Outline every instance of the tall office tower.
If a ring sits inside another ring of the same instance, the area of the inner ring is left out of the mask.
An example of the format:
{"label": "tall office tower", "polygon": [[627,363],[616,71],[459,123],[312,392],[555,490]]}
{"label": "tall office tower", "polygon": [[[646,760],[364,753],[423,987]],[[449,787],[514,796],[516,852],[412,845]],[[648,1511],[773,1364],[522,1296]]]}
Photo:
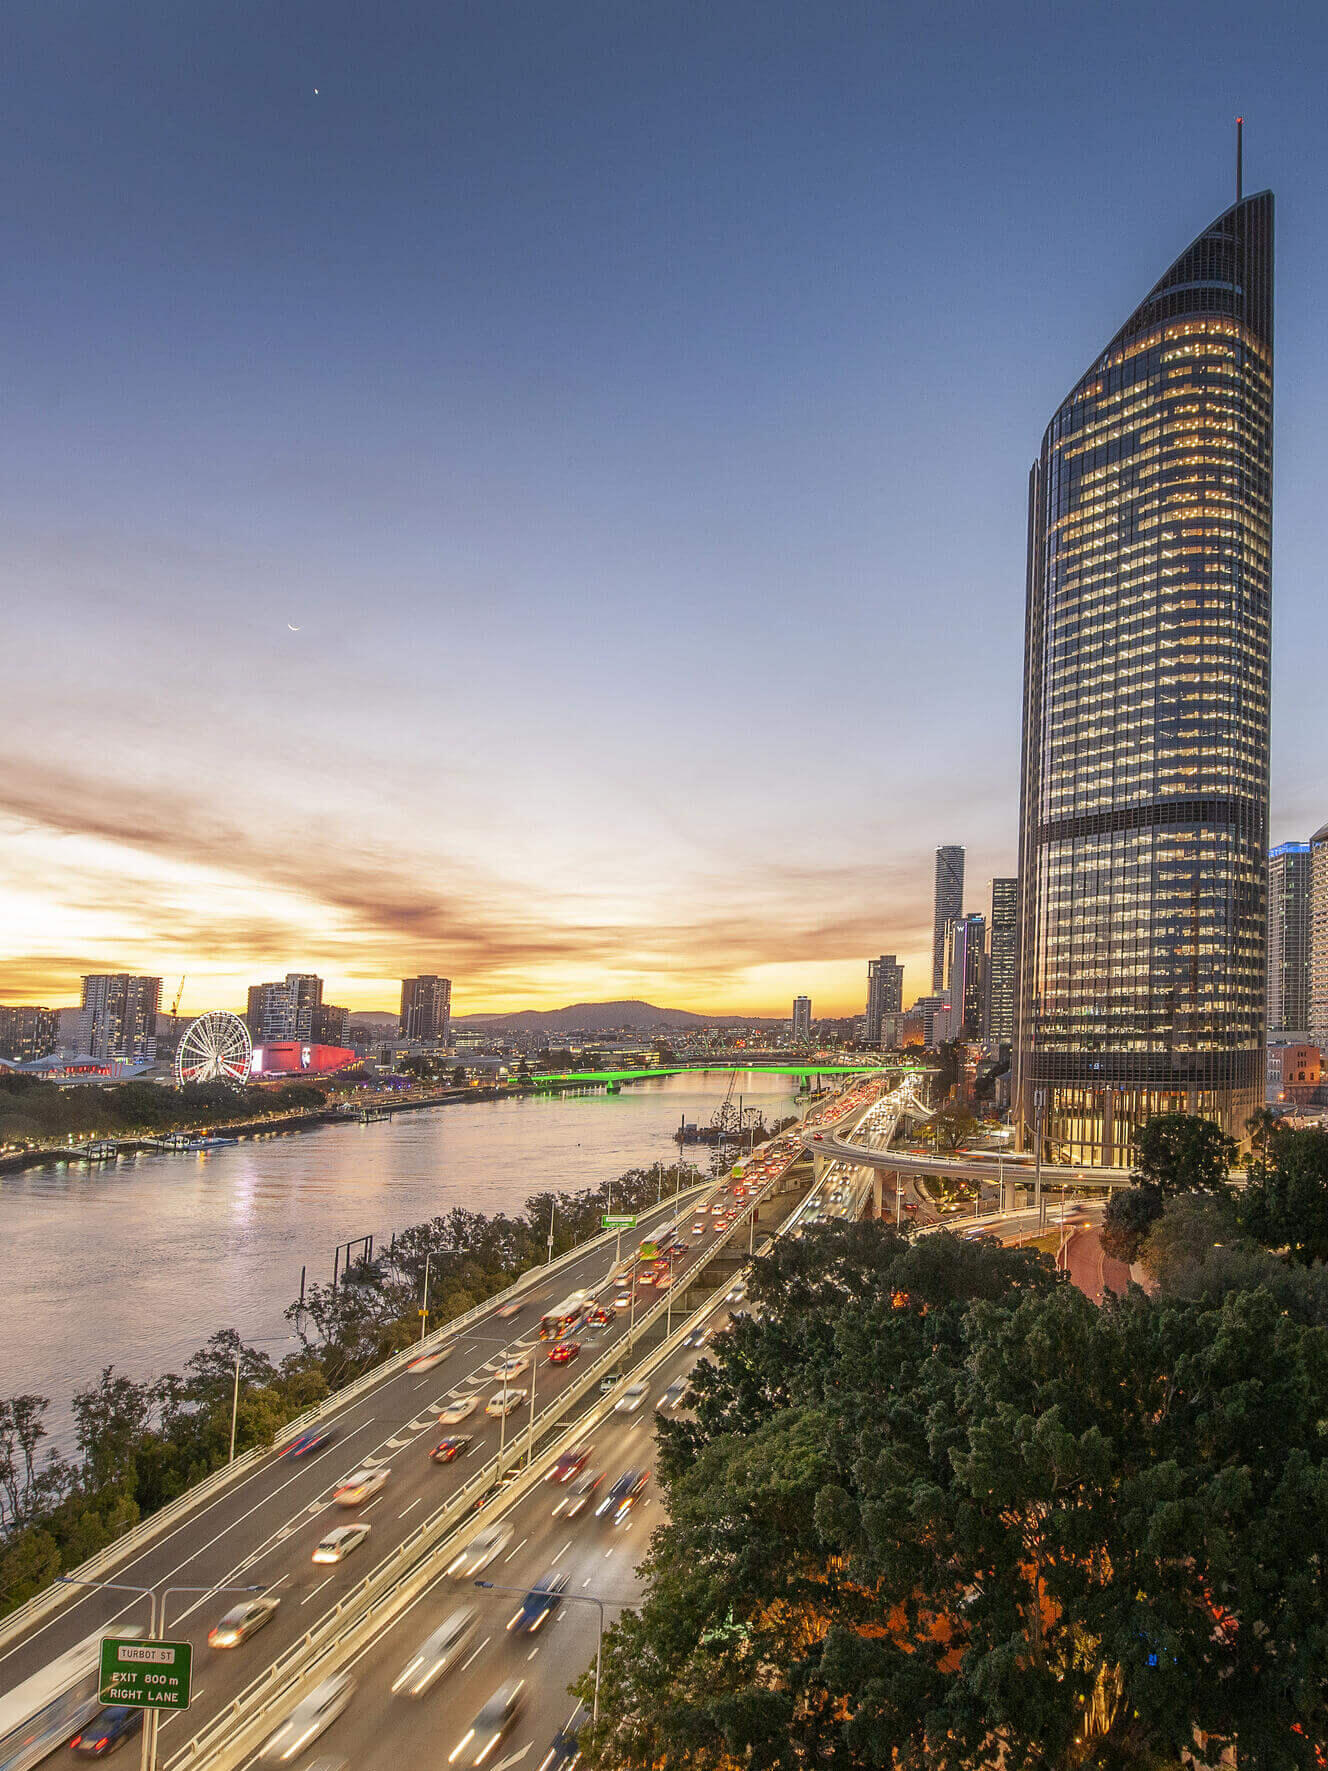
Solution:
{"label": "tall office tower", "polygon": [[436,975],[423,975],[402,980],[399,1030],[401,1037],[424,1042],[447,1044],[450,1033],[450,980]]}
{"label": "tall office tower", "polygon": [[810,996],[798,996],[793,999],[792,1014],[792,1038],[795,1043],[810,1043],[811,1035],[812,1006]]}
{"label": "tall office tower", "polygon": [[987,1038],[999,1045],[1010,1045],[1013,1037],[1017,966],[1018,930],[1018,881],[1015,877],[993,878],[991,885],[991,914],[988,933],[985,1030]]}
{"label": "tall office tower", "polygon": [[985,919],[981,914],[971,913],[954,922],[950,968],[950,1001],[956,1016],[956,1033],[963,1038],[977,1038],[982,1034],[984,1002]]}
{"label": "tall office tower", "polygon": [[1016,1121],[1027,1148],[1040,1113],[1049,1152],[1088,1164],[1127,1162],[1139,1126],[1154,1114],[1183,1110],[1213,1119],[1235,1138],[1264,1098],[1273,366],[1273,196],[1262,192],[1227,209],[1178,259],[1097,358],[1051,419],[1030,478],[1020,852],[1019,992],[1014,1056]]}
{"label": "tall office tower", "polygon": [[29,1062],[45,1057],[54,1051],[58,1042],[58,1011],[45,1007],[0,1007],[0,1057],[16,1063]]}
{"label": "tall office tower", "polygon": [[873,1048],[880,1046],[884,1017],[899,1015],[902,1009],[904,967],[897,963],[894,955],[884,955],[868,962],[868,983],[864,1035],[866,1044]]}
{"label": "tall office tower", "polygon": [[1310,923],[1310,975],[1308,1017],[1310,1041],[1328,1053],[1328,823],[1310,839],[1311,854],[1309,919]]}
{"label": "tall office tower", "polygon": [[118,1061],[136,1064],[154,1062],[156,1054],[156,1019],[159,1011],[162,979],[128,974],[86,975],[82,979],[81,1007],[90,1014],[89,1053],[101,1062]]}
{"label": "tall office tower", "polygon": [[934,993],[942,991],[947,985],[947,969],[953,928],[962,915],[965,851],[962,846],[943,846],[936,849],[934,896],[933,963],[932,988]]}
{"label": "tall office tower", "polygon": [[1269,1035],[1305,1034],[1309,1027],[1311,910],[1311,845],[1306,842],[1288,842],[1270,850],[1268,889],[1267,1030]]}

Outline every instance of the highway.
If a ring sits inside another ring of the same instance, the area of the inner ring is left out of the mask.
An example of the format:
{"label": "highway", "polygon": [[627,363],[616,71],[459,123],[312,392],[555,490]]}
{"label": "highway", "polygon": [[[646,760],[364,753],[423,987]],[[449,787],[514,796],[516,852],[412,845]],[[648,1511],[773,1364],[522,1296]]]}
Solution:
{"label": "highway", "polygon": [[[498,1449],[500,1433],[510,1442],[526,1425],[528,1410],[518,1407],[505,1425],[484,1415],[484,1402],[501,1385],[494,1373],[505,1357],[529,1358],[531,1367],[510,1382],[529,1389],[533,1370],[541,1409],[578,1375],[578,1363],[553,1367],[538,1336],[539,1313],[574,1290],[602,1288],[616,1260],[613,1244],[569,1262],[523,1295],[520,1314],[508,1323],[491,1312],[456,1337],[444,1361],[426,1373],[400,1368],[320,1422],[334,1433],[326,1446],[296,1461],[275,1453],[105,1577],[134,1586],[208,1588],[176,1595],[167,1609],[166,1635],[195,1644],[193,1700],[188,1713],[161,1719],[160,1756],[164,1760],[334,1605],[339,1593],[358,1582]],[[128,1593],[92,1589],[79,1596],[0,1655],[0,1688],[8,1689],[112,1621],[146,1622],[146,1602]],[[206,1631],[241,1595],[218,1592],[223,1586],[268,1586],[282,1602],[272,1622],[239,1649],[221,1652],[206,1648]],[[329,1528],[359,1519],[372,1527],[367,1542],[343,1563],[328,1568],[311,1562],[314,1546]],[[362,1463],[390,1469],[388,1483],[362,1508],[342,1508],[331,1499],[335,1486]],[[449,1430],[475,1436],[469,1454],[446,1466],[429,1461],[428,1448]],[[453,1394],[478,1396],[476,1412],[454,1428],[439,1426],[437,1413]],[[624,1310],[580,1356],[584,1365],[628,1335],[629,1312]],[[670,1221],[675,1206],[669,1201],[639,1216],[638,1229],[624,1236],[624,1257],[643,1234]],[[677,1282],[708,1254],[709,1229],[693,1248],[689,1221],[682,1226],[688,1251]],[[639,1337],[633,1360],[652,1343]]]}

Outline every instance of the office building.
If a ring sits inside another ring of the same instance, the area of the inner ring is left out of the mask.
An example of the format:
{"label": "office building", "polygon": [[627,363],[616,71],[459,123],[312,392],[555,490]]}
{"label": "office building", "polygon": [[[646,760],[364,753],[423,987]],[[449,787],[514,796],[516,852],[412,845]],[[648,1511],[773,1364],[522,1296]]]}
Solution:
{"label": "office building", "polygon": [[162,979],[128,974],[86,975],[82,980],[81,1007],[89,1014],[87,1052],[102,1063],[151,1064],[156,1058],[156,1020],[159,1011]]}
{"label": "office building", "polygon": [[1310,975],[1308,1013],[1310,1040],[1323,1050],[1328,1051],[1328,823],[1310,838]]}
{"label": "office building", "polygon": [[1288,842],[1270,850],[1268,874],[1267,989],[1267,1030],[1269,1038],[1307,1033],[1309,1023],[1311,960],[1311,845],[1307,842]]}
{"label": "office building", "polygon": [[935,863],[932,988],[934,994],[948,988],[948,970],[953,928],[962,915],[965,851],[962,846],[937,847]]}
{"label": "office building", "polygon": [[991,911],[988,932],[985,1031],[987,1039],[998,1046],[1009,1046],[1013,1038],[1017,968],[1018,928],[1018,882],[1017,878],[1003,877],[991,881]]}
{"label": "office building", "polygon": [[898,1015],[902,1010],[904,966],[898,964],[894,955],[883,955],[868,962],[868,985],[863,1037],[868,1048],[879,1048],[882,1035],[882,1024],[884,1017]]}
{"label": "office building", "polygon": [[955,1015],[954,1027],[956,1035],[968,1039],[978,1039],[982,1034],[984,1021],[986,924],[983,915],[971,913],[955,921],[952,935],[950,969],[950,1002]]}
{"label": "office building", "polygon": [[934,994],[918,999],[905,1016],[905,1038],[909,1035],[914,1026],[920,1026],[922,1042],[926,1048],[933,1049],[952,1036],[952,1013],[949,995]]}
{"label": "office building", "polygon": [[811,1043],[812,1004],[809,996],[798,996],[793,999],[792,1014],[792,1039],[795,1044]]}
{"label": "office building", "polygon": [[432,1044],[447,1044],[450,1036],[450,980],[436,975],[423,975],[402,980],[399,1030],[401,1038]]}
{"label": "office building", "polygon": [[0,1007],[0,1057],[13,1063],[27,1063],[48,1056],[57,1048],[59,1033],[59,1012],[47,1007],[21,1007]]}
{"label": "office building", "polygon": [[1082,1163],[1128,1163],[1139,1125],[1155,1114],[1183,1110],[1210,1118],[1236,1139],[1264,1098],[1273,370],[1273,197],[1267,192],[1233,204],[1184,251],[1090,366],[1052,418],[1030,476],[1020,851],[1019,990],[1014,1054],[1016,1127],[1029,1149],[1040,1117],[1047,1153]]}

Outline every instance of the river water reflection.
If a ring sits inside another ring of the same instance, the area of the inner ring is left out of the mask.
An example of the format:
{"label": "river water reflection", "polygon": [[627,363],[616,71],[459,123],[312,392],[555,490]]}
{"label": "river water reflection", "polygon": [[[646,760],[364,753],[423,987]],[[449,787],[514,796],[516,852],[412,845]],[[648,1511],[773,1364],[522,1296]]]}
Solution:
{"label": "river water reflection", "polygon": [[[528,1195],[547,1187],[576,1191],[634,1167],[676,1159],[672,1135],[682,1118],[705,1123],[723,1095],[726,1073],[631,1084],[618,1096],[531,1097],[407,1112],[387,1123],[342,1126],[249,1140],[202,1155],[145,1154],[100,1171],[57,1163],[0,1180],[5,1282],[0,1321],[0,1394],[31,1392],[50,1397],[52,1438],[67,1445],[68,1399],[108,1363],[138,1378],[173,1370],[217,1328],[234,1326],[247,1340],[288,1335],[282,1311],[298,1294],[302,1263],[312,1279],[330,1280],[335,1246],[370,1232],[379,1237],[460,1205],[484,1213],[518,1210]],[[791,1078],[744,1072],[736,1085],[769,1123],[794,1111]]]}

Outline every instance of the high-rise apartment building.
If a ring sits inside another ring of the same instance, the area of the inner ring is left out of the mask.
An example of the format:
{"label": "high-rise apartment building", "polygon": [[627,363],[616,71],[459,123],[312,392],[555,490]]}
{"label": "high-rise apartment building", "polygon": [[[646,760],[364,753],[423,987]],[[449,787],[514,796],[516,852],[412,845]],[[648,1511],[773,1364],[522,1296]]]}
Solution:
{"label": "high-rise apartment building", "polygon": [[1030,478],[1020,853],[1019,997],[1014,1055],[1016,1120],[1027,1147],[1040,1113],[1048,1153],[1086,1163],[1127,1162],[1139,1125],[1157,1112],[1198,1112],[1237,1138],[1264,1096],[1273,364],[1273,197],[1266,192],[1235,203],[1187,248],[1099,355],[1051,419]]}
{"label": "high-rise apartment building", "polygon": [[14,1063],[31,1062],[49,1055],[56,1049],[59,1036],[59,1012],[48,1007],[14,1007],[0,1007],[0,1057]]}
{"label": "high-rise apartment building", "polygon": [[314,1030],[315,1018],[322,1007],[323,980],[317,975],[290,973],[282,980],[249,986],[245,1019],[255,1045],[292,1040],[314,1043],[319,1042]]}
{"label": "high-rise apartment building", "polygon": [[89,1014],[89,1055],[102,1062],[152,1063],[156,1056],[156,1022],[160,1004],[162,978],[127,974],[86,975],[82,979],[81,1007]]}
{"label": "high-rise apartment building", "polygon": [[812,1006],[810,996],[795,996],[792,1007],[792,1038],[794,1043],[811,1043]]}
{"label": "high-rise apartment building", "polygon": [[1311,960],[1311,845],[1307,842],[1288,842],[1270,850],[1268,874],[1267,987],[1267,1031],[1270,1038],[1277,1035],[1304,1035],[1309,1027]]}
{"label": "high-rise apartment building", "polygon": [[1328,823],[1310,838],[1310,974],[1308,1016],[1310,1040],[1328,1053]]}
{"label": "high-rise apartment building", "polygon": [[977,1039],[983,1031],[985,994],[984,988],[986,931],[985,919],[981,914],[971,913],[959,918],[953,926],[950,968],[950,1001],[956,1015],[955,1028],[960,1037]]}
{"label": "high-rise apartment building", "polygon": [[310,1043],[341,1047],[346,1047],[348,1040],[349,1010],[345,1007],[325,1003],[321,1003],[311,1011]]}
{"label": "high-rise apartment building", "polygon": [[402,980],[399,1030],[401,1037],[426,1043],[447,1044],[450,1033],[450,1002],[451,980],[434,975],[422,975]]}
{"label": "high-rise apartment building", "polygon": [[902,1011],[904,967],[897,962],[895,955],[884,955],[868,962],[868,982],[864,1032],[865,1043],[872,1048],[880,1047],[885,1017],[899,1015]]}
{"label": "high-rise apartment building", "polygon": [[932,989],[934,993],[942,991],[949,984],[947,975],[953,928],[962,915],[965,857],[965,849],[961,846],[943,846],[936,849],[934,888],[933,964]]}
{"label": "high-rise apartment building", "polygon": [[321,978],[312,974],[287,974],[285,982],[291,993],[293,1028],[289,1036],[304,1041],[312,1040],[314,1015],[321,1006],[324,985]]}
{"label": "high-rise apartment building", "polygon": [[998,1045],[1010,1045],[1013,1037],[1016,988],[1018,935],[1018,879],[1000,876],[991,881],[991,911],[988,932],[985,1033],[987,1038]]}

